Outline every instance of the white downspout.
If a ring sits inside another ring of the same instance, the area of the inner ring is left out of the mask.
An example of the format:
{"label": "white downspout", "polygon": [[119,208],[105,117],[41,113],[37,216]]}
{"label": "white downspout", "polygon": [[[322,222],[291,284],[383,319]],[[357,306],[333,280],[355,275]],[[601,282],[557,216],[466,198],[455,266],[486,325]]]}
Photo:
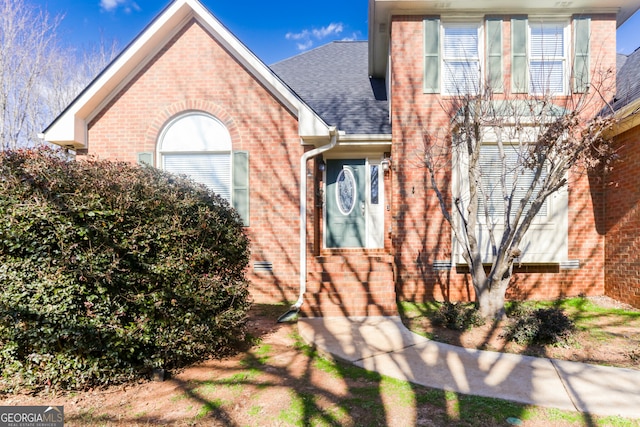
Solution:
{"label": "white downspout", "polygon": [[278,320],[280,322],[286,321],[298,312],[304,301],[304,295],[306,291],[307,262],[306,251],[307,242],[306,235],[307,217],[306,212],[307,186],[306,182],[307,170],[306,164],[309,159],[332,149],[338,144],[338,132],[335,126],[331,126],[329,130],[331,140],[329,144],[314,149],[304,153],[301,158],[300,167],[300,177],[301,181],[300,196],[300,276],[299,295],[298,299],[288,312],[282,315]]}

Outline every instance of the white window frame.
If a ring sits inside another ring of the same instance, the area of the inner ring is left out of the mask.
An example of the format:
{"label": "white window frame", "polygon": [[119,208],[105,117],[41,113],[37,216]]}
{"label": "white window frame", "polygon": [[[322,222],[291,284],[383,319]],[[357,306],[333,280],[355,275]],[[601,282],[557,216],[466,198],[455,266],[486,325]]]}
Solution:
{"label": "white window frame", "polygon": [[[499,156],[498,149],[498,145],[493,143],[484,143],[481,147],[480,161],[482,172],[482,183],[483,187],[479,202],[478,221],[487,224],[487,218],[484,212],[484,203],[485,191],[491,190],[493,194],[488,196],[490,204],[498,206],[500,210],[488,219],[493,224],[501,224],[504,220],[504,215],[502,197],[502,171],[500,170],[494,173],[494,168],[487,169],[486,160],[483,161],[483,156],[489,155],[485,152],[491,149],[497,151],[492,155]],[[528,177],[533,175],[533,171],[527,170],[516,171],[514,166],[505,172],[505,178],[508,185],[511,179],[516,173],[515,183],[511,182],[512,185],[519,185],[521,191],[508,189],[514,198],[528,190]],[[521,145],[516,142],[511,142],[503,144],[504,153],[507,158],[511,157],[515,159],[522,155],[527,154],[522,151],[527,149],[526,145]],[[552,203],[548,198],[534,218],[533,222],[539,224],[549,222],[551,217],[550,213],[553,209]],[[519,200],[513,200],[511,214],[514,215],[519,207]],[[502,162],[498,163],[492,163],[494,165],[502,166]],[[542,180],[547,173],[543,172]],[[496,182],[491,182],[493,176]],[[492,185],[492,188],[488,188],[487,185]],[[508,168],[512,165],[507,164]],[[517,165],[517,161],[513,165]]]}
{"label": "white window frame", "polygon": [[[570,84],[569,56],[571,40],[570,23],[569,19],[543,19],[529,18],[528,23],[527,33],[528,44],[527,48],[529,76],[529,94],[538,96],[549,95],[555,96],[568,95]],[[543,51],[541,55],[534,55],[533,45],[534,41],[533,32],[537,29],[551,26],[558,27],[562,27],[562,50],[560,55],[547,54]],[[560,62],[562,64],[561,83],[561,89],[556,91],[550,91],[548,79],[540,85],[538,79],[534,79],[533,66],[533,62],[539,62],[543,64],[548,63]]]}
{"label": "white window frame", "polygon": [[[233,169],[231,136],[224,124],[214,116],[200,111],[190,111],[179,115],[168,122],[163,129],[158,139],[157,150],[162,170],[168,170],[167,161],[171,156],[192,157],[201,161],[210,161],[222,167],[223,176],[212,173],[208,175],[190,174],[188,168],[170,171],[189,176],[196,181],[205,185],[232,204],[232,187]],[[218,184],[213,183],[220,180]]]}
{"label": "white window frame", "polygon": [[[483,35],[484,37],[483,21],[441,21],[440,30],[441,72],[441,80],[440,84],[443,95],[447,95],[451,96],[468,94],[473,95],[479,93],[483,79],[482,75],[484,50]],[[447,29],[467,29],[472,27],[476,29],[476,56],[460,55],[447,55],[446,40],[447,42]],[[469,86],[457,91],[449,90],[448,83],[452,82],[449,78],[451,68],[447,63],[463,63],[465,62],[474,64],[478,74],[472,77],[476,80],[472,82],[466,79],[462,83]]]}
{"label": "white window frame", "polygon": [[[518,261],[524,263],[553,264],[568,260],[568,191],[566,185],[546,199],[546,214],[538,213],[521,242],[520,247],[522,254]],[[468,168],[469,161],[468,156],[464,150],[454,150],[454,180],[452,186],[453,200],[460,198],[466,207],[469,201]],[[504,215],[500,213],[490,219],[491,223],[488,223],[480,204],[478,214],[478,222],[480,241],[483,253],[483,261],[488,262],[491,257],[491,248],[487,230],[490,226],[496,234],[498,241],[504,228]],[[462,257],[462,248],[452,235],[455,262],[459,264],[466,263]],[[459,218],[456,212],[456,207],[452,205],[455,226],[460,227]],[[521,147],[518,142],[505,143],[505,150],[510,146]],[[495,142],[486,142],[482,146],[496,146]],[[499,187],[496,191],[502,191]],[[483,197],[482,193],[479,197]]]}

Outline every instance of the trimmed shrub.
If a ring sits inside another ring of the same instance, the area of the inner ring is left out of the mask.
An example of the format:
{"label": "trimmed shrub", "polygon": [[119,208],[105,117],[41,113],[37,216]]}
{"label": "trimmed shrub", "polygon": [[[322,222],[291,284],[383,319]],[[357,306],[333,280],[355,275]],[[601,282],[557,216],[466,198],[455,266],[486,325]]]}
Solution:
{"label": "trimmed shrub", "polygon": [[124,163],[92,160],[70,162],[53,149],[0,152],[0,350],[1,388],[7,391],[22,388],[78,389],[123,382],[146,376],[153,368],[174,369],[229,351],[244,338],[244,325],[249,304],[248,284],[244,274],[249,258],[249,243],[237,213],[221,198],[189,180],[152,168],[144,168]]}
{"label": "trimmed shrub", "polygon": [[575,326],[572,320],[559,308],[540,308],[540,309],[524,311],[519,313],[504,329],[503,336],[507,341],[512,341],[522,345],[550,345],[560,344],[568,341],[575,330]]}
{"label": "trimmed shrub", "polygon": [[458,303],[444,302],[433,316],[433,322],[437,325],[443,326],[449,329],[459,331],[464,331],[476,326],[480,326],[486,322],[479,313],[474,303],[467,304],[463,303]]}

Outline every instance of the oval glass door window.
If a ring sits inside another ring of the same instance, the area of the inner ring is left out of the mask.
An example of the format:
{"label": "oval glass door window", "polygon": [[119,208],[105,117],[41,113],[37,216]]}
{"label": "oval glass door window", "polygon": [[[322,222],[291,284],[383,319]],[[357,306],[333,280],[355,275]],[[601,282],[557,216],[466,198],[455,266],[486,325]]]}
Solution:
{"label": "oval glass door window", "polygon": [[349,169],[344,169],[338,174],[337,181],[337,188],[336,195],[338,208],[343,215],[348,215],[354,210],[356,199],[356,187],[355,178],[352,171]]}

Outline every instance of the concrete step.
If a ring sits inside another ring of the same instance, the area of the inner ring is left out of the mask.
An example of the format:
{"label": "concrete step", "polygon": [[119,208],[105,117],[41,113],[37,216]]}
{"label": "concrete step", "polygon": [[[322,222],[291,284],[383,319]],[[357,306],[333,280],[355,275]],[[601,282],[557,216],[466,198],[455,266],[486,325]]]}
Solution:
{"label": "concrete step", "polygon": [[393,270],[379,271],[348,271],[312,271],[308,273],[308,281],[337,283],[352,282],[379,283],[393,282]]}
{"label": "concrete step", "polygon": [[398,315],[395,297],[395,292],[354,293],[340,291],[336,292],[323,291],[315,293],[312,292],[305,294],[305,303],[302,307],[302,316],[311,317],[362,316],[396,316]]}
{"label": "concrete step", "polygon": [[391,280],[373,282],[351,281],[318,281],[308,280],[306,286],[307,292],[315,293],[318,292],[338,292],[354,294],[364,294],[380,292],[395,292],[395,283]]}

